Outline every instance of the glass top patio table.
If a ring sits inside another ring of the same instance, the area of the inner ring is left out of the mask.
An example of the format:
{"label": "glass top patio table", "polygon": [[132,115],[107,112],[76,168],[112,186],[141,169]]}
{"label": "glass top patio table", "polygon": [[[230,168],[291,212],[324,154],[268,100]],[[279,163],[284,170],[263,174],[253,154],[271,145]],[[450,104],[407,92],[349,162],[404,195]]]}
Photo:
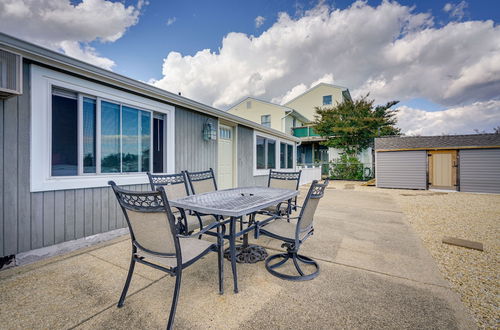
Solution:
{"label": "glass top patio table", "polygon": [[236,188],[220,190],[201,194],[193,195],[169,201],[170,205],[179,208],[195,211],[200,213],[231,217],[239,217],[247,215],[290,199],[297,195],[299,191],[266,187],[244,187],[242,188]]}

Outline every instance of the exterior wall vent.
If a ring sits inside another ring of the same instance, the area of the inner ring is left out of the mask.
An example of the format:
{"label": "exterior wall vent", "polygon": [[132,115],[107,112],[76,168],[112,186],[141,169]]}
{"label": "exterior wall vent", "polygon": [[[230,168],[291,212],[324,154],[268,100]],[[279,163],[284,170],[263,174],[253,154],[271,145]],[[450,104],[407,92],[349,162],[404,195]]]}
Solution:
{"label": "exterior wall vent", "polygon": [[22,56],[18,54],[13,53],[0,48],[0,98],[6,98],[12,96],[22,94]]}

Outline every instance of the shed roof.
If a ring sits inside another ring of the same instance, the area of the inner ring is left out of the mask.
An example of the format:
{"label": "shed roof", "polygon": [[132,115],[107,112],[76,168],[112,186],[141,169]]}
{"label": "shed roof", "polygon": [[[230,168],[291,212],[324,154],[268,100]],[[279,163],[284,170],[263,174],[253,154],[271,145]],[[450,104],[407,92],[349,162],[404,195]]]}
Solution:
{"label": "shed roof", "polygon": [[392,136],[376,138],[375,141],[375,150],[380,151],[384,150],[427,149],[441,149],[445,148],[454,149],[480,147],[478,148],[491,147],[500,148],[500,134],[473,134],[469,135],[455,135],[433,136],[410,136],[396,137]]}

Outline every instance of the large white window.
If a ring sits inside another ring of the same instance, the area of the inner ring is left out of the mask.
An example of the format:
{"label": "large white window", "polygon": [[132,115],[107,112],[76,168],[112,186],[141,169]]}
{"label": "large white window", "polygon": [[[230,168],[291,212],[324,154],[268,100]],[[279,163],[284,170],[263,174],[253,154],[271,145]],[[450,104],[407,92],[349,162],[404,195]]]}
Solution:
{"label": "large white window", "polygon": [[261,133],[254,132],[254,175],[266,175],[269,173],[269,169],[292,170],[295,168],[295,148],[293,142],[281,140],[273,136]]}
{"label": "large white window", "polygon": [[51,121],[52,125],[51,158],[51,176],[70,176],[86,174],[146,172],[150,170],[152,160],[150,154],[152,143],[151,127],[152,123],[152,112],[101,99],[97,97],[83,95],[74,91],[65,90],[52,85],[52,102]]}
{"label": "large white window", "polygon": [[147,183],[146,171],[174,172],[174,126],[174,107],[105,86],[33,65],[32,70],[32,138],[31,191],[39,191],[106,186],[108,180],[114,180],[119,184],[134,184]]}

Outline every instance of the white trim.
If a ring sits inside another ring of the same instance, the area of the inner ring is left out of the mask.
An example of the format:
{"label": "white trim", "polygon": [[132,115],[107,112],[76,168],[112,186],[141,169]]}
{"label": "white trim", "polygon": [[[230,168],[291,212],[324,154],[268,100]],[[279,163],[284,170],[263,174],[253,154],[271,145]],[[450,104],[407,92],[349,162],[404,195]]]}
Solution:
{"label": "white trim", "polygon": [[[256,137],[258,136],[269,139],[276,141],[275,156],[275,166],[274,170],[287,171],[293,172],[296,168],[296,142],[288,140],[279,138],[275,136],[257,131],[253,130],[253,175],[258,176],[269,175],[269,169],[257,169],[257,162],[256,141]],[[280,168],[280,143],[284,143],[289,144],[293,146],[293,164],[292,168]]]}
{"label": "white trim", "polygon": [[[122,104],[129,105],[144,110],[155,111],[165,114],[167,124],[166,128],[167,142],[165,149],[168,154],[167,161],[164,165],[167,172],[171,173],[175,172],[175,108],[172,106],[89,81],[35,65],[31,65],[31,143],[30,184],[31,192],[96,187],[105,187],[110,179],[115,180],[119,185],[130,184],[141,184],[149,182],[145,173],[127,173],[86,175],[66,177],[51,177],[50,173],[51,137],[51,90],[53,85]],[[98,104],[97,113],[101,109]]]}

